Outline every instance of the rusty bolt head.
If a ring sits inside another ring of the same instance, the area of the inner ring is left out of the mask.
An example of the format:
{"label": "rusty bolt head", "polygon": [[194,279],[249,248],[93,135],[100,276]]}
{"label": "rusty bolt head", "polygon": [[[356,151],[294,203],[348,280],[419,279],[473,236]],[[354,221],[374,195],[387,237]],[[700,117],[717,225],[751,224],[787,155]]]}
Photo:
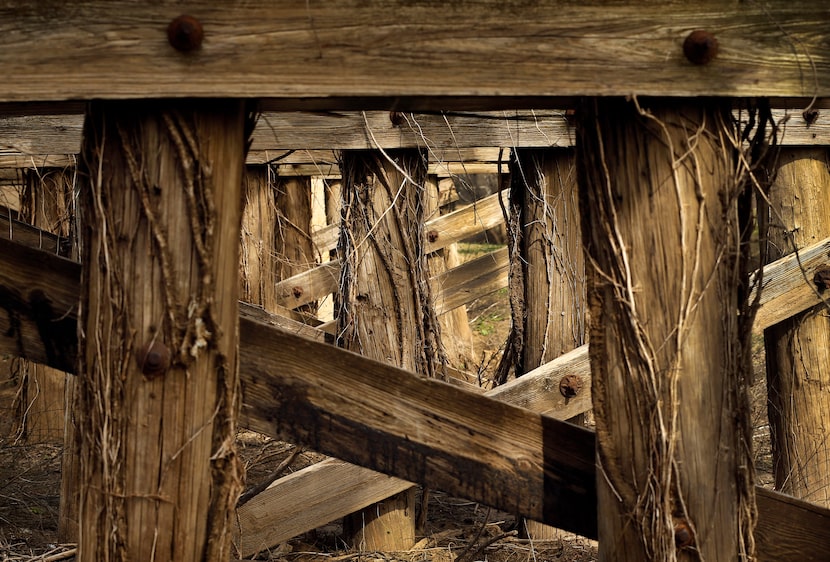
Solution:
{"label": "rusty bolt head", "polygon": [[675,546],[679,549],[691,547],[694,545],[694,534],[687,521],[683,520],[676,520],[675,523],[674,530]]}
{"label": "rusty bolt head", "polygon": [[404,120],[403,113],[396,111],[390,111],[389,116],[391,122],[394,127],[399,127],[403,124]]}
{"label": "rusty bolt head", "polygon": [[807,109],[802,112],[802,116],[807,125],[811,125],[815,123],[818,119],[820,114],[819,110],[815,108],[810,108],[812,109]]}
{"label": "rusty bolt head", "polygon": [[687,36],[683,44],[683,51],[686,58],[695,65],[703,65],[708,63],[716,57],[718,53],[718,41],[713,34],[705,30],[698,29],[692,32]]}
{"label": "rusty bolt head", "polygon": [[813,279],[813,281],[817,289],[821,292],[825,291],[826,289],[830,288],[830,266],[822,265],[816,269]]}
{"label": "rusty bolt head", "polygon": [[137,361],[142,373],[149,379],[153,379],[165,374],[169,368],[171,356],[170,351],[163,343],[153,340],[140,348],[137,353]]}
{"label": "rusty bolt head", "polygon": [[300,286],[294,286],[292,289],[292,293],[294,297],[298,299],[303,295],[304,291],[302,287]]}
{"label": "rusty bolt head", "polygon": [[579,393],[582,387],[582,381],[580,377],[576,375],[565,375],[560,381],[559,389],[561,394],[566,398],[573,398]]}
{"label": "rusty bolt head", "polygon": [[439,236],[439,232],[438,231],[433,229],[427,232],[427,238],[430,243],[434,243],[438,240]]}
{"label": "rusty bolt head", "polygon": [[181,15],[171,21],[167,29],[167,34],[170,45],[180,52],[190,52],[198,49],[201,45],[204,37],[204,33],[202,25],[199,20],[192,16],[188,15]]}

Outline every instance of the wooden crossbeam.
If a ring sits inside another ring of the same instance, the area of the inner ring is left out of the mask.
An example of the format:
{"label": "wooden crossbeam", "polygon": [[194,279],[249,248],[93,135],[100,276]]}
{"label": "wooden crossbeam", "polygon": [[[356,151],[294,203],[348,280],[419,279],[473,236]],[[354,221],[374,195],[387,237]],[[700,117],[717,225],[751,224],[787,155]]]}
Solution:
{"label": "wooden crossbeam", "polygon": [[[474,173],[484,164],[488,173],[496,170],[496,162],[507,162],[510,147],[566,147],[574,145],[574,130],[564,110],[514,110],[491,112],[405,113],[397,124],[391,122],[389,112],[266,112],[260,118],[252,136],[252,145],[246,161],[252,165],[272,163],[280,175],[339,176],[336,150],[384,148],[382,149],[427,147],[433,173],[453,174]],[[74,166],[80,143],[83,114],[66,115],[0,116],[0,168],[60,167]],[[830,120],[819,111],[814,120],[806,121],[801,109],[773,110],[773,120],[781,125],[779,140],[783,145],[830,145]],[[746,120],[746,114],[736,109],[735,118]]]}
{"label": "wooden crossbeam", "polygon": [[[175,49],[168,40],[168,24],[181,14],[181,5],[118,1],[82,3],[77,9],[48,9],[22,2],[4,2],[0,7],[0,68],[8,78],[0,91],[0,102],[199,97],[264,98],[270,108],[318,109],[381,106],[387,108],[446,108],[475,101],[499,104],[521,95],[558,103],[570,96],[627,96],[821,97],[830,95],[830,46],[827,42],[830,8],[822,2],[802,0],[769,0],[763,3],[677,2],[607,1],[515,3],[496,0],[456,4],[387,0],[368,3],[355,0],[321,3],[292,0],[275,5],[265,0],[220,2],[197,0],[188,3],[187,10],[200,21],[205,40],[186,53]],[[708,64],[694,65],[683,55],[683,43],[691,30],[707,28],[719,41],[717,57]]]}

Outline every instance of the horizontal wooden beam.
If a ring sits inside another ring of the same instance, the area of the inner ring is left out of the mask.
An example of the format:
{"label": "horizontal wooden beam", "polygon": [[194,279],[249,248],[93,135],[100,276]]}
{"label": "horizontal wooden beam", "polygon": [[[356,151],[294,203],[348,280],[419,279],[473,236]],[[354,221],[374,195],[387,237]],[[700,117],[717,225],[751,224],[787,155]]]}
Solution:
{"label": "horizontal wooden beam", "polygon": [[[502,97],[645,96],[801,97],[830,96],[830,46],[827,42],[830,6],[808,0],[768,0],[764,2],[662,2],[587,0],[581,2],[485,0],[467,3],[397,0],[317,2],[298,0],[275,3],[262,0],[190,1],[185,9],[199,20],[204,31],[203,43],[187,53],[174,49],[168,40],[168,26],[184,9],[177,2],[143,3],[126,0],[87,1],[64,8],[5,0],[0,6],[0,68],[7,79],[0,90],[0,102],[192,97],[265,98],[294,107],[302,101],[309,110],[383,102],[387,109],[412,109],[434,104],[437,96],[445,108],[454,100],[497,100]],[[714,34],[719,44],[717,55],[709,64],[693,64],[683,55],[683,42],[691,31],[702,28]]]}
{"label": "horizontal wooden beam", "polygon": [[[447,174],[475,173],[482,163],[507,162],[510,147],[573,147],[575,134],[565,110],[513,110],[493,112],[400,113],[393,123],[388,112],[369,111],[363,112],[267,112],[262,114],[254,131],[247,161],[251,165],[272,163],[280,175],[339,176],[337,151],[352,149],[426,148],[434,173]],[[0,168],[61,167],[74,165],[80,144],[83,114],[0,117]],[[784,145],[830,145],[830,116],[820,111],[806,120],[801,109],[773,110],[773,120],[781,126],[779,142]],[[735,118],[746,120],[746,112],[735,110]],[[496,170],[491,164],[488,173]]]}

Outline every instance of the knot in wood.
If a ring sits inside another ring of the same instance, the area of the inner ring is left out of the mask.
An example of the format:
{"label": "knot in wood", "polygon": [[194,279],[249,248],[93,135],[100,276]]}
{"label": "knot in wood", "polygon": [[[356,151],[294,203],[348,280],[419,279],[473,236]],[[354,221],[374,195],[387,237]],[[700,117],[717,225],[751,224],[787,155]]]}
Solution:
{"label": "knot in wood", "polygon": [[188,15],[181,15],[170,22],[167,29],[167,34],[170,45],[180,52],[189,52],[197,49],[201,46],[204,36],[203,28],[199,20],[192,16]]}
{"label": "knot in wood", "polygon": [[683,44],[683,51],[686,58],[694,64],[699,65],[707,64],[717,56],[719,44],[714,35],[706,30],[698,29],[690,33],[686,38]]}
{"label": "knot in wood", "polygon": [[566,375],[560,380],[559,389],[561,394],[566,398],[573,398],[579,393],[582,387],[582,381],[580,377],[576,375]]}
{"label": "knot in wood", "polygon": [[167,346],[160,342],[156,341],[151,341],[143,346],[138,350],[137,357],[138,365],[142,373],[149,379],[153,379],[164,375],[167,371],[170,365],[171,354]]}
{"label": "knot in wood", "polygon": [[816,269],[813,279],[813,283],[814,283],[818,291],[822,292],[829,288],[830,288],[830,266],[822,265]]}
{"label": "knot in wood", "polygon": [[295,298],[299,299],[304,293],[303,287],[299,286],[294,286],[292,289],[292,293],[294,297]]}

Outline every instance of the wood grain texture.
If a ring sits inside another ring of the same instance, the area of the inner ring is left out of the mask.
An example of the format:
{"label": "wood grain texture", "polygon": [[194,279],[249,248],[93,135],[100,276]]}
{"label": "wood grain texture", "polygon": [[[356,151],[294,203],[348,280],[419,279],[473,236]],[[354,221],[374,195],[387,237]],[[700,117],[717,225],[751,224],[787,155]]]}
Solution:
{"label": "wood grain texture", "polygon": [[[0,238],[0,286],[7,292],[0,295],[0,303],[6,314],[0,315],[0,353],[23,354],[33,360],[60,367],[59,360],[73,368],[75,348],[57,349],[58,353],[45,351],[37,332],[22,326],[23,335],[10,329],[9,319],[25,321],[26,307],[14,307],[16,302],[6,298],[10,289],[19,293],[28,287],[42,287],[53,309],[50,332],[52,341],[61,335],[66,342],[76,334],[76,310],[79,288],[80,266],[74,262]],[[795,500],[780,494],[757,488],[759,496],[759,516],[757,537],[760,560],[774,562],[823,561],[826,557],[826,545],[830,543],[830,510]],[[271,335],[288,333],[261,320],[267,312],[243,305],[240,309],[240,376],[243,382],[243,390],[260,386],[260,375],[270,379],[279,369],[262,373],[259,367],[249,371],[247,358],[259,356],[261,350],[277,344]],[[276,436],[275,423],[291,424],[290,418],[281,418],[266,395],[275,388],[271,387],[254,404],[243,398],[243,417],[241,426],[264,431]],[[325,368],[313,371],[327,381],[327,373],[338,369],[346,355],[334,362],[322,361],[316,349],[308,355],[295,345],[283,351],[288,354],[296,353],[295,359]],[[586,431],[583,435],[591,444],[580,443],[579,450],[593,473],[593,434]],[[393,463],[392,475],[431,485],[436,484],[426,473],[418,474],[419,479],[402,473],[404,467],[399,463]],[[348,362],[354,362],[354,371],[371,371],[378,364],[350,353]],[[461,494],[462,488],[475,485],[455,482],[444,482],[446,492]],[[396,398],[381,391],[380,403],[394,403]],[[340,388],[337,381],[324,382],[324,387],[335,392]],[[410,419],[416,427],[420,422],[428,427],[433,423],[431,415],[425,420]],[[532,372],[519,379],[517,383],[534,378]],[[468,406],[475,409],[490,402],[477,402]],[[479,500],[497,507],[494,498]],[[315,425],[306,429],[312,435],[318,433]],[[298,363],[295,370],[305,374],[305,367]],[[579,347],[586,364],[588,351]],[[467,474],[470,479],[480,480],[479,474]],[[578,362],[579,349],[570,360]],[[259,335],[256,341],[249,339],[250,334]],[[473,400],[469,392],[463,394],[467,400]],[[57,318],[63,318],[64,324],[53,322]],[[593,486],[593,476],[585,477],[591,481],[589,491]],[[429,384],[440,385],[438,381],[424,381]],[[560,527],[571,528],[566,520]],[[305,337],[293,341],[310,342]]]}
{"label": "wood grain texture", "polygon": [[[7,0],[0,5],[0,67],[3,75],[16,77],[4,83],[0,101],[37,101],[106,98],[223,97],[314,98],[319,106],[329,107],[338,100],[382,98],[387,104],[399,97],[399,107],[419,97],[551,96],[628,96],[830,96],[830,46],[826,43],[830,6],[804,0],[773,0],[763,3],[682,2],[649,0],[564,2],[487,1],[449,5],[440,1],[352,0],[324,3],[295,0],[276,5],[267,1],[190,2],[186,9],[203,23],[205,38],[200,49],[183,55],[167,44],[166,25],[183,10],[172,0],[154,3],[90,0],[77,3],[23,3]],[[694,66],[683,57],[681,44],[689,32],[700,27],[713,31],[720,41],[720,53],[709,65]]]}
{"label": "wood grain texture", "polygon": [[[768,403],[773,467],[776,489],[826,507],[830,507],[830,398],[830,347],[830,322],[827,306],[824,302],[772,326],[764,332],[767,370]],[[773,182],[769,189],[769,198],[775,211],[768,235],[770,251],[768,259],[775,259],[797,247],[813,242],[830,234],[830,154],[824,147],[781,150],[776,160],[778,165]],[[812,282],[813,275],[807,272],[805,286],[812,288],[820,283]],[[825,253],[824,262],[830,261]]]}
{"label": "wood grain texture", "polygon": [[753,329],[757,333],[761,333],[765,329],[822,302],[828,298],[827,291],[818,291],[813,281],[816,271],[823,266],[830,266],[830,238],[826,238],[816,243],[801,249],[796,253],[788,254],[763,268],[763,286]]}
{"label": "wood grain texture", "polygon": [[243,557],[249,557],[261,551],[391,496],[412,487],[412,483],[392,477],[336,459],[330,458],[280,479],[237,510],[239,531],[236,543]]}
{"label": "wood grain texture", "polygon": [[[737,255],[737,224],[723,219],[737,214],[734,205],[738,183],[730,176],[729,149],[718,143],[732,128],[723,103],[675,103],[655,100],[644,106],[621,100],[591,100],[585,105],[578,137],[578,163],[586,259],[590,263],[588,292],[593,405],[597,439],[597,461],[604,477],[598,479],[599,556],[603,561],[690,560],[678,548],[675,529],[682,524],[689,529],[689,538],[700,558],[735,562],[753,554],[754,501],[748,425],[747,373],[752,367],[741,360],[751,334],[738,330],[738,260],[721,260],[722,255]],[[689,131],[696,131],[695,142],[688,140]]]}
{"label": "wood grain texture", "polygon": [[[281,175],[340,176],[337,150],[382,148],[386,149],[427,147],[432,173],[470,173],[482,163],[508,162],[511,147],[568,147],[574,144],[575,132],[565,110],[513,110],[482,112],[401,113],[401,124],[393,124],[387,111],[263,112],[252,136],[252,145],[247,156],[247,164],[252,165],[272,163]],[[80,145],[83,114],[31,115],[0,115],[0,168],[55,167],[74,166]],[[830,145],[830,111],[819,111],[815,121],[806,122],[801,108],[773,109],[772,118],[779,126],[779,143],[784,146]],[[737,120],[746,119],[744,112],[736,110],[732,113]]]}

